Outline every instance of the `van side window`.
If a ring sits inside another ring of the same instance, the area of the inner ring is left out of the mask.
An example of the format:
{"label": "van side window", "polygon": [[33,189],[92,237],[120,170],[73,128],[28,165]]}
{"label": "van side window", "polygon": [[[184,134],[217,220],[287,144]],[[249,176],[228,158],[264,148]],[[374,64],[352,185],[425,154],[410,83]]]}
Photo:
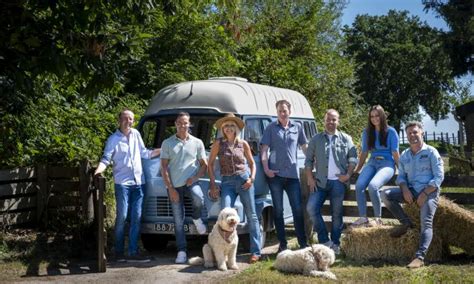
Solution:
{"label": "van side window", "polygon": [[310,140],[312,138],[313,134],[311,130],[311,129],[310,125],[308,121],[304,121],[303,124],[305,134],[307,139]]}
{"label": "van side window", "polygon": [[263,134],[262,121],[261,119],[247,119],[245,122],[244,138],[249,144],[253,154],[257,154],[259,151],[258,146],[260,142],[261,138]]}

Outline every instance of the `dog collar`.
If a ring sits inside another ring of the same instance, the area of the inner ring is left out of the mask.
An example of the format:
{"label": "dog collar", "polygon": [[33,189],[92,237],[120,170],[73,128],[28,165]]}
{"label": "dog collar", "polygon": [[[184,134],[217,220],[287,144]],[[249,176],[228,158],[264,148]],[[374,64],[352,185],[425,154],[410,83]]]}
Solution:
{"label": "dog collar", "polygon": [[223,229],[220,227],[218,227],[218,229],[219,233],[224,240],[228,243],[231,243],[230,237],[231,237],[235,230],[235,229],[231,231],[227,231]]}

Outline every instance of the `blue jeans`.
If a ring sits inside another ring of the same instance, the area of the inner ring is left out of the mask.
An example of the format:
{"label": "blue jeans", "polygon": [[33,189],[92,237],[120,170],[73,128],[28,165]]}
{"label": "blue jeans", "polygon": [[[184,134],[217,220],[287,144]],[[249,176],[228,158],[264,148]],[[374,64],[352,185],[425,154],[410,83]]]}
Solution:
{"label": "blue jeans", "polygon": [[140,225],[141,219],[143,198],[144,194],[142,185],[129,185],[115,184],[116,213],[115,230],[115,251],[116,255],[124,255],[124,238],[125,234],[124,229],[129,207],[130,207],[130,217],[129,240],[128,252],[130,256],[138,254],[138,242],[140,230]]}
{"label": "blue jeans", "polygon": [[240,200],[243,205],[249,228],[250,246],[250,252],[252,255],[261,256],[261,242],[260,244],[261,237],[259,221],[256,213],[255,198],[255,189],[253,185],[247,190],[242,189],[242,186],[249,177],[249,173],[243,173],[230,176],[223,176],[221,186],[221,208],[232,207],[234,206],[237,196],[240,196]]}
{"label": "blue jeans", "polygon": [[[425,257],[433,236],[433,219],[438,205],[439,197],[439,189],[429,194],[427,200],[420,209],[420,218],[421,230],[419,247],[416,253],[416,257],[422,259]],[[402,192],[400,188],[391,188],[382,192],[381,196],[385,205],[394,216],[403,224],[412,225],[411,221],[404,211],[400,204],[405,202]],[[420,193],[418,193],[414,190],[410,189],[416,201]]]}
{"label": "blue jeans", "polygon": [[281,249],[287,249],[287,243],[285,233],[285,228],[283,212],[283,190],[286,191],[291,207],[296,234],[300,248],[304,248],[307,247],[307,243],[304,225],[304,221],[301,194],[300,183],[299,179],[275,176],[275,177],[269,179],[269,185],[273,202],[273,212],[275,225],[277,233],[277,237],[279,241]]}
{"label": "blue jeans", "polygon": [[306,209],[313,224],[314,231],[317,232],[319,243],[325,243],[329,241],[329,237],[327,229],[321,213],[321,210],[326,199],[329,198],[331,211],[332,221],[331,240],[336,245],[340,245],[340,238],[343,227],[343,203],[346,186],[345,184],[337,180],[328,180],[325,188],[317,187],[317,191],[311,193],[309,197]]}
{"label": "blue jeans", "polygon": [[175,188],[179,195],[179,202],[171,202],[174,220],[174,225],[177,251],[186,251],[186,238],[184,228],[185,215],[184,206],[184,196],[188,197],[192,199],[192,205],[193,209],[192,216],[193,219],[197,219],[201,218],[201,214],[204,201],[204,197],[199,183],[195,183],[190,186],[184,186]]}
{"label": "blue jeans", "polygon": [[365,165],[356,182],[356,197],[360,217],[367,217],[366,199],[365,190],[368,189],[374,212],[374,217],[381,217],[381,205],[380,188],[384,185],[391,179],[395,172],[393,161],[385,160],[378,160],[371,158],[367,164]]}

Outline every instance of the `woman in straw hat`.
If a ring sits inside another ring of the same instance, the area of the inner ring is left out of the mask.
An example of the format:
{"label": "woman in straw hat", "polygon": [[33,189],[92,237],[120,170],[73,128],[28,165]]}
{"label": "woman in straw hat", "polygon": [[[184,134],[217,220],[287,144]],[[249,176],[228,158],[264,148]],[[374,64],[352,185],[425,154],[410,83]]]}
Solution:
{"label": "woman in straw hat", "polygon": [[[256,173],[256,168],[249,144],[246,141],[239,138],[240,133],[245,125],[243,121],[232,114],[228,115],[218,120],[215,125],[222,133],[223,137],[216,140],[211,149],[208,168],[210,180],[210,197],[216,199],[221,195],[221,208],[233,207],[237,197],[239,194],[250,228],[250,250],[251,256],[249,262],[254,263],[260,259],[261,255],[261,246],[260,242],[261,238],[260,227],[256,211],[254,195],[255,190],[253,185]],[[215,181],[214,164],[216,157],[219,157],[220,173],[222,178],[220,190],[216,185]],[[250,174],[247,169],[246,163],[250,170]]]}

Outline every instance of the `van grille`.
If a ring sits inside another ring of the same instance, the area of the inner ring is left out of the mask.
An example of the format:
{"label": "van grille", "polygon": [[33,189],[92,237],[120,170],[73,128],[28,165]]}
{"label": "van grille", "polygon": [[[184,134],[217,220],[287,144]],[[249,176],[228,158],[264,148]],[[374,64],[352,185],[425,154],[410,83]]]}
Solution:
{"label": "van grille", "polygon": [[[145,205],[144,212],[144,216],[163,217],[172,217],[173,215],[171,203],[168,197],[163,197],[157,196],[159,197],[153,197],[147,198]],[[184,199],[185,217],[192,217],[192,200],[186,196]],[[202,216],[207,216],[207,210],[204,205],[202,212]]]}

